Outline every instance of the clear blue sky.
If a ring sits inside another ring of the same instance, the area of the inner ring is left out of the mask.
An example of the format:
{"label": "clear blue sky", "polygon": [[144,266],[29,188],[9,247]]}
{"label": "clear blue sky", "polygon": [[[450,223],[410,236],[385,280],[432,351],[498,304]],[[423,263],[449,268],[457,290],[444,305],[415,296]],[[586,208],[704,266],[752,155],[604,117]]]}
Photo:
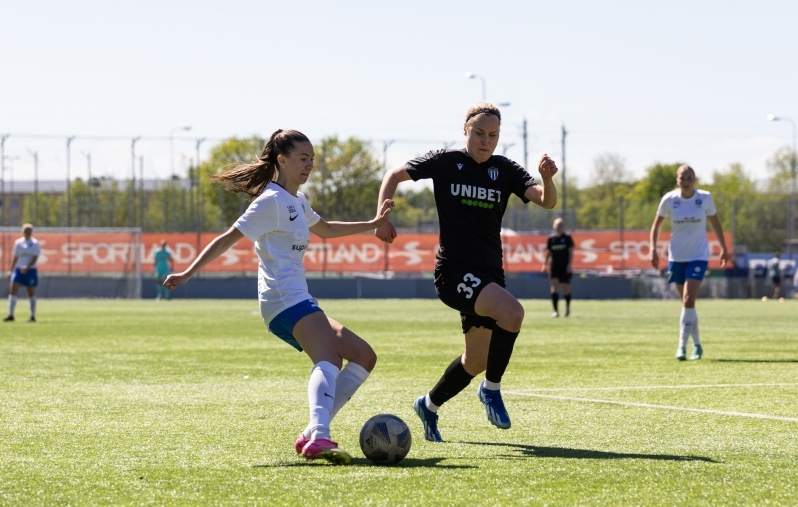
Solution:
{"label": "clear blue sky", "polygon": [[[530,166],[543,151],[560,160],[560,125],[567,125],[567,169],[582,185],[590,181],[594,158],[605,152],[620,154],[636,176],[654,162],[688,161],[704,179],[731,163],[740,162],[758,179],[765,177],[765,160],[777,149],[792,142],[790,124],[766,122],[769,112],[798,119],[798,2],[788,1],[548,1],[359,1],[151,1],[125,2],[4,0],[0,5],[0,133],[78,136],[72,146],[72,174],[85,175],[85,153],[92,153],[93,174],[124,176],[130,172],[130,140],[90,140],[79,136],[145,137],[136,147],[144,159],[144,177],[165,177],[171,172],[170,134],[175,127],[190,125],[191,132],[176,132],[175,167],[181,173],[195,151],[193,137],[267,136],[277,128],[297,128],[315,140],[333,134],[371,139],[379,152],[384,140],[401,140],[387,149],[389,167],[448,142],[462,143],[462,112],[482,95],[480,81],[463,77],[468,70],[485,78],[488,100],[512,103],[504,111],[501,143],[508,144],[507,155],[522,162],[520,124],[525,116],[529,123]],[[27,150],[39,150],[41,179],[57,179],[65,175],[65,140],[13,135],[6,141],[7,178],[33,179],[33,158]]]}

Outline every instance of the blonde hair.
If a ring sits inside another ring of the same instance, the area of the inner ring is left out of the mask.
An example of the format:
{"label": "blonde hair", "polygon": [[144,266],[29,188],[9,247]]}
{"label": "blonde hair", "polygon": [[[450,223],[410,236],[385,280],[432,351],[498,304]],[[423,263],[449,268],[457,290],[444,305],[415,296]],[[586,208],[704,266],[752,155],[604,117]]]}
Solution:
{"label": "blonde hair", "polygon": [[480,114],[491,114],[497,117],[501,124],[501,113],[498,107],[494,104],[489,102],[482,101],[476,103],[469,108],[466,113],[465,118],[464,126],[467,127],[474,121],[474,118]]}

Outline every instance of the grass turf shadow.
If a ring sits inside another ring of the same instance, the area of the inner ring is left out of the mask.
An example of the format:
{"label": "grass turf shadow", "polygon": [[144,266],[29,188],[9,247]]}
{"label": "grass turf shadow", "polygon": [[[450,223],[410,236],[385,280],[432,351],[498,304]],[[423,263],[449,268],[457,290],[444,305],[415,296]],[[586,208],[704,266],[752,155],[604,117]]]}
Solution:
{"label": "grass turf shadow", "polygon": [[[377,465],[365,458],[353,458],[353,462],[351,466],[360,467],[369,466],[367,467],[399,468],[426,468],[449,469],[472,469],[478,467],[470,465],[444,465],[440,463],[447,458],[430,458],[424,459],[406,458],[399,463],[394,465]],[[299,461],[292,463],[282,463],[270,465],[263,464],[261,465],[253,465],[253,468],[273,468],[294,467],[317,466],[325,466],[330,464],[323,460],[310,460],[308,461]]]}
{"label": "grass turf shadow", "polygon": [[798,363],[798,359],[724,359],[721,358],[717,359],[705,359],[706,361],[711,362],[743,363]]}
{"label": "grass turf shadow", "polygon": [[713,463],[719,462],[711,458],[699,456],[690,456],[658,454],[619,453],[586,449],[582,449],[551,447],[546,447],[518,444],[487,442],[458,442],[463,444],[505,447],[512,448],[519,451],[523,457],[534,458],[557,458],[580,459],[642,459],[672,461],[697,461]]}

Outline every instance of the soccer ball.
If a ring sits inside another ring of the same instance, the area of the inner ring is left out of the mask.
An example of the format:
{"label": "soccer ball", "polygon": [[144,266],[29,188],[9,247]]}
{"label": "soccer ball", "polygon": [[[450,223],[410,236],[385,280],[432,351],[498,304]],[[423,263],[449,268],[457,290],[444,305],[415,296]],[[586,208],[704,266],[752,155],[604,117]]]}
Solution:
{"label": "soccer ball", "polygon": [[368,420],[361,429],[359,441],[361,449],[366,458],[378,465],[391,465],[396,464],[403,460],[410,450],[411,444],[411,433],[404,421],[398,417],[388,414],[379,414]]}

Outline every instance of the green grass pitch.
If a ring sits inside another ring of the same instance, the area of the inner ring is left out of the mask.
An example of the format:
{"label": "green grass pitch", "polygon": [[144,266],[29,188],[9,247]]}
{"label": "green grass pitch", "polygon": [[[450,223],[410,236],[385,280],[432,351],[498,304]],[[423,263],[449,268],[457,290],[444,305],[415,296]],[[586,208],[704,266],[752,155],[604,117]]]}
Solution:
{"label": "green grass pitch", "polygon": [[[527,317],[502,387],[513,425],[508,431],[491,427],[475,394],[478,380],[439,411],[443,445],[426,442],[411,406],[414,399],[429,390],[462,347],[458,315],[435,300],[321,300],[325,312],[367,339],[380,355],[373,375],[333,422],[333,437],[356,458],[351,468],[298,459],[292,442],[307,420],[306,388],[311,362],[267,332],[257,312],[257,301],[170,301],[40,300],[38,324],[27,324],[27,300],[17,306],[17,321],[0,326],[0,505],[367,505],[371,506],[476,505],[797,505],[798,497],[798,303],[699,300],[698,310],[705,353],[703,361],[675,361],[679,303],[674,301],[574,302],[571,318],[551,319],[548,301],[523,301]],[[411,452],[403,462],[394,468],[371,465],[359,452],[358,435],[362,423],[376,413],[392,413],[406,420],[414,434]]]}

